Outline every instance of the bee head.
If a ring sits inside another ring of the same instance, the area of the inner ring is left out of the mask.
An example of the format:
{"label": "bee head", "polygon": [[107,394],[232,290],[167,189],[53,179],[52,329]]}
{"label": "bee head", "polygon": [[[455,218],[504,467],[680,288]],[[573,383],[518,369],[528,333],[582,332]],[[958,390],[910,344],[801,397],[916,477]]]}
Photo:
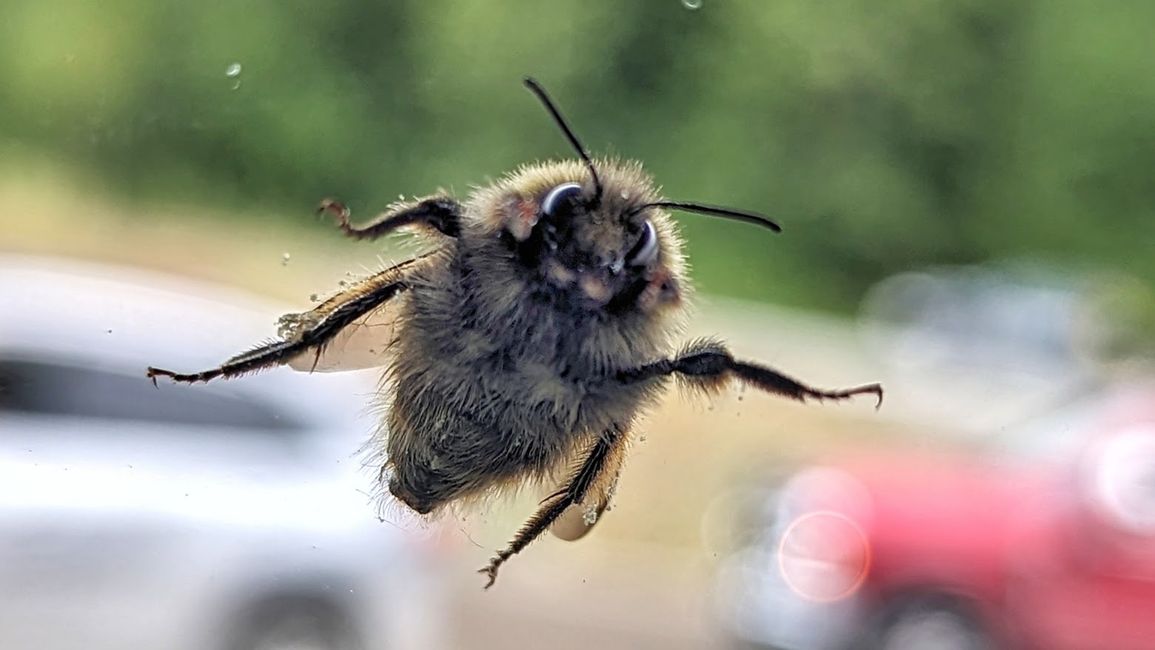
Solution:
{"label": "bee head", "polygon": [[494,187],[485,212],[497,222],[490,224],[516,253],[517,261],[555,289],[567,290],[588,308],[619,311],[637,308],[646,311],[679,301],[682,266],[681,244],[667,209],[677,209],[744,221],[779,231],[779,226],[761,215],[712,206],[662,200],[650,177],[637,164],[606,160],[594,162],[542,87],[528,77],[524,83],[540,100],[579,155],[580,161],[554,162],[524,167]]}
{"label": "bee head", "polygon": [[501,183],[494,213],[499,223],[494,224],[515,254],[516,262],[554,289],[573,293],[587,308],[620,310],[637,306],[647,309],[679,301],[679,278],[682,267],[681,245],[673,222],[661,207],[647,207],[659,199],[652,182],[638,164],[599,160],[599,185],[595,185],[582,164],[574,160],[526,166]]}

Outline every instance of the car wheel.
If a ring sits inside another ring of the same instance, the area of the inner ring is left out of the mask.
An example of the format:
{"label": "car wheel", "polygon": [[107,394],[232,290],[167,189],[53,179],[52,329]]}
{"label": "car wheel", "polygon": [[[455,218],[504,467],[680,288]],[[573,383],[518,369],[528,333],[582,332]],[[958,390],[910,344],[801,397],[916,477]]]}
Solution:
{"label": "car wheel", "polygon": [[250,618],[229,648],[233,650],[354,650],[357,646],[344,617],[330,607],[307,602],[287,604],[267,608]]}
{"label": "car wheel", "polygon": [[967,608],[953,599],[945,598],[922,598],[909,600],[885,610],[869,635],[871,650],[992,650],[993,645],[981,625]]}

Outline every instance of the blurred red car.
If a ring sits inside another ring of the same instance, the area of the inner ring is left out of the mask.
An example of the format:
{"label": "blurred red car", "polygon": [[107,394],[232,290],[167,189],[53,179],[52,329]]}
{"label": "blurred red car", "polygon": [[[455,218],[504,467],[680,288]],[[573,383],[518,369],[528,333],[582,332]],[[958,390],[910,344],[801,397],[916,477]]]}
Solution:
{"label": "blurred red car", "polygon": [[763,503],[750,544],[724,561],[718,575],[717,612],[730,637],[744,646],[790,649],[858,648],[971,650],[993,648],[1150,650],[1155,647],[1155,387],[1119,389],[1068,407],[1012,435],[998,454],[877,453],[835,459],[797,471]]}

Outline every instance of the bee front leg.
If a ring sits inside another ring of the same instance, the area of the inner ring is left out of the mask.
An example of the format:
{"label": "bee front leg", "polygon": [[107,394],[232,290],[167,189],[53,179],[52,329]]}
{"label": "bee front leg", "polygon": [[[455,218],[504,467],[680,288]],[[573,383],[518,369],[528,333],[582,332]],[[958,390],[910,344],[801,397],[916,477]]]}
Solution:
{"label": "bee front leg", "polygon": [[413,225],[431,228],[448,237],[457,237],[460,232],[461,204],[451,197],[443,195],[437,195],[413,201],[395,203],[368,223],[360,226],[355,226],[350,223],[350,210],[341,202],[331,199],[322,200],[317,212],[328,212],[334,215],[342,232],[352,238],[360,240],[367,239],[375,239],[403,227]]}
{"label": "bee front leg", "polygon": [[825,390],[810,387],[767,366],[735,360],[723,344],[708,339],[691,343],[677,358],[658,361],[637,368],[618,372],[617,379],[622,382],[631,383],[676,374],[690,386],[709,392],[717,391],[729,381],[736,380],[765,391],[801,401],[808,399],[819,399],[842,400],[856,395],[871,394],[877,397],[876,408],[882,404],[883,390],[880,384],[874,383],[845,389]]}
{"label": "bee front leg", "polygon": [[538,510],[521,528],[506,548],[495,555],[487,566],[478,571],[489,578],[485,588],[490,588],[496,581],[498,569],[511,557],[522,550],[546,531],[570,506],[582,503],[590,492],[612,488],[612,476],[608,486],[604,486],[608,474],[612,475],[619,464],[619,456],[626,438],[625,429],[619,426],[614,426],[599,435],[586,454],[584,459],[571,475],[565,486],[542,501]]}
{"label": "bee front leg", "polygon": [[383,304],[407,288],[405,283],[387,271],[365,281],[354,293],[344,295],[347,299],[336,305],[324,304],[314,311],[317,317],[311,325],[297,332],[290,338],[265,344],[229,359],[218,367],[200,372],[184,374],[153,367],[148,367],[146,375],[155,385],[157,377],[167,377],[174,381],[184,383],[205,382],[218,378],[230,378],[287,363],[302,353],[313,350],[318,360],[325,345],[355,321]]}

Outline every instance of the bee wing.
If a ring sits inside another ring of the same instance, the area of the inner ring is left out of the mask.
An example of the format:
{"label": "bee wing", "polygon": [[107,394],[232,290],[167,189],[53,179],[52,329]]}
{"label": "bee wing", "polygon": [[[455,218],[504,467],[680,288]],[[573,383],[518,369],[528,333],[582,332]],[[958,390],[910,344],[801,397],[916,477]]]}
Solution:
{"label": "bee wing", "polygon": [[[341,372],[380,367],[388,362],[390,350],[397,334],[398,315],[404,298],[399,297],[370,312],[343,328],[329,341],[319,348],[306,350],[289,360],[286,364],[295,370],[305,372]],[[281,318],[282,322],[302,319],[311,320],[315,316],[312,311],[302,314],[289,314]]]}
{"label": "bee wing", "polygon": [[[287,365],[296,370],[306,372],[338,372],[380,367],[388,362],[390,352],[399,330],[398,324],[407,299],[407,292],[401,291],[391,299],[347,325],[320,346],[308,349],[288,360]],[[358,281],[327,299],[310,311],[286,314],[279,321],[279,334],[285,340],[298,339],[343,306],[384,287],[402,280],[405,273],[411,271],[429,256],[422,256],[399,264]]]}

